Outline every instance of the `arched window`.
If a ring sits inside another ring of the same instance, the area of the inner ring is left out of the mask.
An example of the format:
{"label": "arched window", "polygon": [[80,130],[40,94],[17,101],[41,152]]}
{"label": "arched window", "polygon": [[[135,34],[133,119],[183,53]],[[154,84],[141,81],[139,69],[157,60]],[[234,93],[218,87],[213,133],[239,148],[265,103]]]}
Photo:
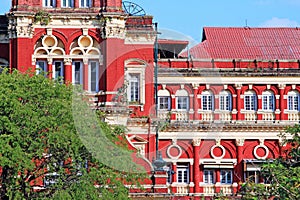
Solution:
{"label": "arched window", "polygon": [[170,94],[168,90],[159,90],[158,93],[158,109],[161,110],[170,110],[171,108],[171,101]]}
{"label": "arched window", "polygon": [[256,111],[257,109],[257,97],[255,92],[251,90],[247,91],[246,91],[244,95],[244,109],[250,111]]}
{"label": "arched window", "polygon": [[178,90],[175,95],[176,97],[176,109],[179,110],[183,110],[188,111],[189,109],[189,98],[188,93],[187,91],[182,89],[183,90]]}
{"label": "arched window", "polygon": [[300,107],[299,104],[300,104],[299,100],[300,100],[299,96],[299,92],[294,90],[289,92],[288,93],[287,99],[288,101],[287,100],[288,106],[288,110],[294,111],[298,111],[300,110],[299,107]]}
{"label": "arched window", "polygon": [[268,90],[269,91],[264,91],[262,94],[262,109],[266,111],[274,111],[275,109],[275,101],[274,94],[273,92]]}
{"label": "arched window", "polygon": [[232,97],[231,92],[223,90],[225,91],[221,91],[219,95],[219,109],[223,111],[231,111],[232,109]]}
{"label": "arched window", "polygon": [[210,110],[210,111],[214,110],[214,97],[212,92],[207,90],[208,91],[203,91],[201,95],[202,95],[202,110]]}

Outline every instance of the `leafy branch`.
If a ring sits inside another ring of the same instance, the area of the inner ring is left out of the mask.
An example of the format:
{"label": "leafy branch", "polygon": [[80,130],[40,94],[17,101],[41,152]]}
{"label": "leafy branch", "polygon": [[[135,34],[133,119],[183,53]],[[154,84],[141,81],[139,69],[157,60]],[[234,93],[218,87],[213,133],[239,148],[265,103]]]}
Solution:
{"label": "leafy branch", "polygon": [[36,23],[40,22],[41,25],[48,25],[51,19],[51,15],[47,12],[43,11],[39,11],[35,14],[34,19],[34,23]]}

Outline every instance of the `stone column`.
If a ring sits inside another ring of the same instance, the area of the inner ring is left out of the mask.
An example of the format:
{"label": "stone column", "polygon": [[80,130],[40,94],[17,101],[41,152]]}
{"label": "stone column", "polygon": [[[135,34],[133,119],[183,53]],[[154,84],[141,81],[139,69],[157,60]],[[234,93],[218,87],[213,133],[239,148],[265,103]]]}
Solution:
{"label": "stone column", "polygon": [[84,90],[88,90],[88,83],[89,85],[88,78],[89,78],[88,73],[88,59],[83,59],[83,65],[84,63],[83,70],[83,88]]}
{"label": "stone column", "polygon": [[200,193],[200,185],[199,187],[200,181],[200,149],[201,139],[199,138],[195,138],[194,140],[193,138],[193,142],[194,160],[193,172],[194,176],[194,185],[195,183],[194,189],[194,193]]}
{"label": "stone column", "polygon": [[176,110],[176,98],[174,94],[171,94],[171,116],[171,120],[176,120],[176,113],[173,113],[172,111]]}
{"label": "stone column", "polygon": [[220,193],[221,187],[220,173],[220,169],[216,169],[215,173],[216,171],[216,180],[215,189],[215,193]]}
{"label": "stone column", "polygon": [[236,174],[236,176],[234,176],[234,182],[236,182],[239,187],[244,180],[243,171],[243,151],[244,141],[246,141],[242,138],[238,138],[240,139],[236,139],[235,144],[236,142],[237,154],[237,163],[234,169],[234,174]]}
{"label": "stone column", "polygon": [[72,60],[67,58],[65,59],[64,60],[64,78],[65,84],[69,84],[72,83]]}
{"label": "stone column", "polygon": [[[172,164],[172,170],[176,173],[172,174],[172,183],[178,183],[177,182],[177,164],[178,163],[174,162]],[[177,188],[176,184],[174,185],[172,184],[171,187],[172,193],[177,193]]]}
{"label": "stone column", "polygon": [[48,74],[48,78],[51,79],[53,78],[53,65],[52,67],[53,60],[49,58],[48,57],[47,62]]}
{"label": "stone column", "polygon": [[79,8],[79,0],[75,0],[74,3],[74,8]]}
{"label": "stone column", "polygon": [[280,112],[281,114],[280,109],[280,94],[275,94],[275,100],[276,98],[275,103],[275,118],[276,122],[279,122],[280,120]]}
{"label": "stone column", "polygon": [[281,122],[283,120],[285,120],[284,109],[285,109],[284,96],[284,92],[286,85],[284,84],[279,84],[278,86],[280,90],[280,118]]}
{"label": "stone column", "polygon": [[237,84],[235,85],[237,93],[236,99],[236,103],[237,115],[236,120],[242,120],[241,111],[242,106],[241,97],[241,92],[242,84]]}
{"label": "stone column", "polygon": [[56,6],[57,8],[61,8],[61,0],[56,0]]}
{"label": "stone column", "polygon": [[[263,99],[262,101],[262,95],[261,94],[257,94],[257,110],[258,111],[259,110],[262,110],[262,105],[263,107],[262,103]],[[263,119],[262,114],[263,113],[259,113],[258,115],[258,112],[257,112],[257,116],[257,120],[262,120]]]}
{"label": "stone column", "polygon": [[194,94],[193,98],[194,102],[194,114],[193,119],[195,120],[199,120],[198,109],[199,109],[198,96],[197,98],[198,90],[198,86],[197,84],[193,84],[193,90]]}

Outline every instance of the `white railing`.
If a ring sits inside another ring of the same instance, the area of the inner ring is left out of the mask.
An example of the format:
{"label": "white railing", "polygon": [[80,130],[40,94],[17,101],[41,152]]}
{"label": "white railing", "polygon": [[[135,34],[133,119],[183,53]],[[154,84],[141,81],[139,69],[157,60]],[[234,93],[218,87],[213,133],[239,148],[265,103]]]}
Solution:
{"label": "white railing", "polygon": [[203,188],[203,193],[206,195],[211,195],[215,193],[215,185],[204,185]]}
{"label": "white railing", "polygon": [[168,111],[158,111],[158,118],[161,119],[166,120],[170,118],[170,112]]}
{"label": "white railing", "polygon": [[300,120],[299,113],[300,112],[295,112],[291,113],[288,113],[288,120],[291,121],[299,121]]}
{"label": "white railing", "polygon": [[247,112],[243,115],[245,115],[245,121],[256,121],[257,117],[256,113],[254,112]]}
{"label": "white railing", "polygon": [[186,111],[176,111],[176,120],[179,121],[188,121],[189,119],[189,113]]}
{"label": "white railing", "polygon": [[177,188],[177,194],[188,194],[189,193],[189,189],[188,184],[183,184],[185,185],[178,185]]}
{"label": "white railing", "polygon": [[214,120],[214,116],[213,112],[203,112],[202,115],[202,120],[205,121],[213,121]]}
{"label": "white railing", "polygon": [[219,118],[220,116],[220,121],[231,121],[232,120],[232,116],[230,112],[222,112],[221,114],[220,112]]}
{"label": "white railing", "polygon": [[262,116],[262,120],[267,121],[274,121],[275,119],[275,114],[272,112],[266,112],[268,113],[263,113]]}
{"label": "white railing", "polygon": [[233,185],[221,185],[220,190],[221,193],[224,194],[232,194],[233,193],[232,186]]}

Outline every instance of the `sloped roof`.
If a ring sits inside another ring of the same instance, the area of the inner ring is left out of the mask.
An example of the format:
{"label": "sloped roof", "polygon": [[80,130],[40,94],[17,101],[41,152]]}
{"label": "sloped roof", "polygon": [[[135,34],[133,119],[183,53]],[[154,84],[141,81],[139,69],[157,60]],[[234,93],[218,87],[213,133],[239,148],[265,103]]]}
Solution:
{"label": "sloped roof", "polygon": [[[194,58],[203,58],[226,59],[279,59],[281,60],[300,59],[300,28],[261,28],[239,27],[205,27],[203,30],[203,37],[202,42],[191,49],[189,54]],[[186,57],[188,52],[183,52],[180,56]]]}

